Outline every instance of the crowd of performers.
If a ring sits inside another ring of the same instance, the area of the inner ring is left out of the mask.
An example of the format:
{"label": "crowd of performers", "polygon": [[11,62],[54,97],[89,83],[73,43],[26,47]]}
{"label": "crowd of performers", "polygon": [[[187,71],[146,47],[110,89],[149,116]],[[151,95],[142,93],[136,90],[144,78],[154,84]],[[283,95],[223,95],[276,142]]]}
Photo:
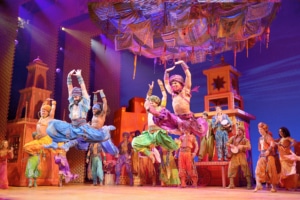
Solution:
{"label": "crowd of performers", "polygon": [[[135,178],[139,180],[139,185],[147,184],[147,180],[151,180],[152,185],[156,186],[158,177],[161,186],[179,186],[183,188],[187,187],[187,182],[191,183],[191,187],[197,187],[198,176],[194,160],[197,155],[200,163],[207,157],[207,161],[213,161],[215,146],[216,148],[217,158],[216,162],[221,161],[229,162],[228,171],[229,184],[227,188],[235,188],[234,181],[240,167],[247,182],[247,189],[252,189],[252,177],[247,160],[247,151],[251,150],[250,141],[246,138],[244,127],[239,125],[232,129],[233,124],[231,120],[222,110],[221,106],[216,106],[216,114],[209,121],[207,112],[203,112],[202,117],[196,118],[190,110],[191,89],[192,83],[191,74],[188,67],[184,61],[177,61],[173,67],[166,69],[163,81],[156,80],[161,92],[162,98],[152,94],[154,83],[149,84],[149,89],[147,93],[144,105],[148,115],[147,129],[141,132],[136,131],[131,141],[131,134],[127,132],[122,133],[123,140],[116,147],[111,140],[110,131],[115,130],[113,125],[104,125],[106,116],[109,112],[107,100],[103,90],[99,90],[93,93],[92,119],[87,123],[87,116],[90,109],[90,97],[86,89],[80,70],[73,70],[68,74],[67,81],[69,99],[69,117],[72,123],[54,119],[54,115],[56,107],[56,101],[52,99],[46,99],[40,110],[40,118],[36,126],[36,132],[32,133],[33,140],[27,143],[23,147],[28,156],[25,174],[28,179],[28,187],[37,187],[37,179],[40,175],[39,164],[42,160],[47,150],[55,152],[54,160],[59,168],[59,186],[75,179],[79,176],[71,172],[66,155],[70,148],[75,146],[78,150],[87,151],[86,162],[88,166],[88,178],[92,179],[95,186],[104,184],[104,170],[108,165],[107,155],[111,155],[116,160],[114,168],[116,186],[122,183],[122,168],[125,168],[130,185],[134,185]],[[278,185],[284,186],[286,180],[293,175],[295,181],[299,179],[296,173],[296,161],[300,159],[292,150],[295,141],[291,138],[289,130],[285,127],[279,128],[279,139],[273,139],[273,135],[268,129],[267,124],[260,122],[257,129],[261,135],[259,139],[259,148],[260,154],[255,171],[256,185],[254,192],[262,189],[262,184],[270,185],[270,191],[275,192]],[[13,158],[13,149],[9,147],[8,141],[4,140],[0,145],[0,188],[8,189],[7,170],[7,159]],[[179,64],[181,65],[186,77],[176,74],[169,77],[169,73]],[[167,92],[172,96],[173,113],[166,108]],[[76,76],[80,87],[73,87],[72,76]],[[280,162],[280,170],[277,169],[276,160]],[[232,137],[228,138],[229,133],[235,130]],[[103,102],[98,102],[98,94],[99,94]]]}

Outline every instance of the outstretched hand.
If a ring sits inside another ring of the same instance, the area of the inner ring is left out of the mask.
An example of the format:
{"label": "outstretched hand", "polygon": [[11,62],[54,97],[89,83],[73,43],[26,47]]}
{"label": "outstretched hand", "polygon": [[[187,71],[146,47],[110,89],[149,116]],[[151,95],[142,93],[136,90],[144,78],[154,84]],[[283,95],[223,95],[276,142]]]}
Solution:
{"label": "outstretched hand", "polygon": [[185,62],[182,60],[178,60],[180,61],[177,61],[176,60],[175,65],[179,64],[183,64]]}
{"label": "outstretched hand", "polygon": [[157,81],[158,85],[163,85],[163,83],[159,78]]}
{"label": "outstretched hand", "polygon": [[68,76],[72,76],[74,73],[75,72],[77,71],[74,69],[72,70],[68,73]]}
{"label": "outstretched hand", "polygon": [[93,94],[100,93],[102,91],[103,93],[103,89],[99,90],[96,91],[92,93],[95,93]]}
{"label": "outstretched hand", "polygon": [[77,69],[75,72],[75,76],[80,77],[81,77],[81,69]]}
{"label": "outstretched hand", "polygon": [[154,85],[154,81],[153,80],[151,84],[147,84],[149,85],[149,89],[153,89]]}
{"label": "outstretched hand", "polygon": [[166,69],[165,72],[169,72],[173,70],[173,68],[174,70],[176,66],[173,66],[173,67]]}

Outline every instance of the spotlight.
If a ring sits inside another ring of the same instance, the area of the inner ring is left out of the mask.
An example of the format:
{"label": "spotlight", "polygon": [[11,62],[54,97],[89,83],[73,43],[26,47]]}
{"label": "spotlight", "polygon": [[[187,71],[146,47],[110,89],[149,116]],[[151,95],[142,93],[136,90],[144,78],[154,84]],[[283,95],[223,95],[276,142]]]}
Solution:
{"label": "spotlight", "polygon": [[15,46],[18,45],[18,40],[13,41],[15,42]]}
{"label": "spotlight", "polygon": [[65,28],[63,27],[60,28],[62,29],[60,30],[65,31]]}
{"label": "spotlight", "polygon": [[56,73],[60,73],[61,71],[61,69],[60,68],[56,68]]}
{"label": "spotlight", "polygon": [[64,50],[63,47],[60,47],[59,50],[62,51]]}
{"label": "spotlight", "polygon": [[18,27],[21,28],[25,28],[25,24],[29,24],[30,21],[28,20],[23,19],[20,17],[18,17]]}

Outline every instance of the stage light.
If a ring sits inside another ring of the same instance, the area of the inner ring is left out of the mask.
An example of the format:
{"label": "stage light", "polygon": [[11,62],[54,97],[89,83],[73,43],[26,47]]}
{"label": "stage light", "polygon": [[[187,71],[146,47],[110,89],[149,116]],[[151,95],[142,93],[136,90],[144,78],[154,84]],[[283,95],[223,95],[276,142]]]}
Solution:
{"label": "stage light", "polygon": [[59,50],[62,51],[64,50],[63,47],[60,47]]}
{"label": "stage light", "polygon": [[18,27],[21,28],[25,28],[25,24],[29,24],[30,21],[28,20],[23,19],[20,17],[18,17]]}
{"label": "stage light", "polygon": [[62,29],[60,30],[65,31],[65,28],[63,27],[60,28]]}

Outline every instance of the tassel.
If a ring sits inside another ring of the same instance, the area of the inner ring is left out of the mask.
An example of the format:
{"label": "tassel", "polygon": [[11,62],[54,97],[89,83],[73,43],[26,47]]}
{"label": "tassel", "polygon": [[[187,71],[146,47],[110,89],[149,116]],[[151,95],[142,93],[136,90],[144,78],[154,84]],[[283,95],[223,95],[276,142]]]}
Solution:
{"label": "tassel", "polygon": [[194,46],[192,47],[191,60],[193,62],[195,62],[195,55],[194,50]]}
{"label": "tassel", "polygon": [[246,43],[246,57],[248,58],[249,44],[249,40],[247,40]]}
{"label": "tassel", "polygon": [[139,49],[139,56],[141,56],[141,53],[142,49],[140,48],[142,48],[140,44]]}
{"label": "tassel", "polygon": [[136,72],[137,58],[137,54],[135,54],[134,59],[134,66],[133,77],[133,81],[135,78]]}
{"label": "tassel", "polygon": [[266,48],[268,48],[269,44],[270,30],[270,29],[268,26],[266,29]]}
{"label": "tassel", "polygon": [[262,39],[261,36],[259,36],[260,46],[260,54],[261,52]]}

